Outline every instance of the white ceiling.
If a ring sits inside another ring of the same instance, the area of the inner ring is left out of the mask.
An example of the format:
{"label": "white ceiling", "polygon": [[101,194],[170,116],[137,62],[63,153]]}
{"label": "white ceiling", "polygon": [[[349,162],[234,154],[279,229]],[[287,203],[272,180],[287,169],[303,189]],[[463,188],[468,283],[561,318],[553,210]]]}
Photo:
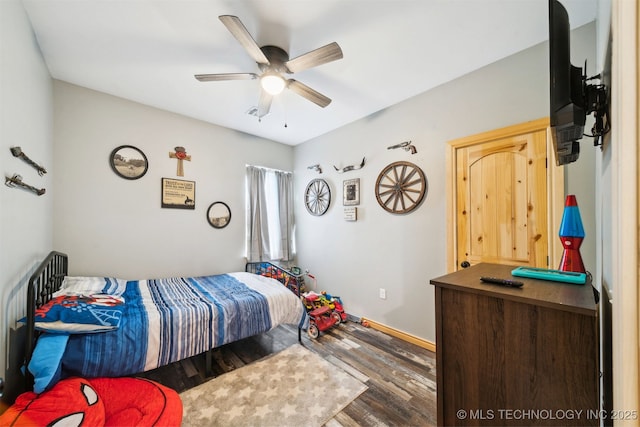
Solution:
{"label": "white ceiling", "polygon": [[[451,80],[548,39],[548,0],[153,0],[23,0],[46,63],[53,78],[286,144],[295,145],[367,116]],[[224,14],[237,15],[259,45],[276,45],[286,50],[292,58],[334,41],[340,45],[344,54],[343,59],[296,73],[293,77],[330,98],[334,101],[324,109],[287,90],[274,100],[270,113],[260,121],[246,112],[258,102],[258,80],[198,82],[193,74],[259,72],[257,66],[217,17]],[[568,11],[572,28],[595,20],[597,0],[561,0]]]}

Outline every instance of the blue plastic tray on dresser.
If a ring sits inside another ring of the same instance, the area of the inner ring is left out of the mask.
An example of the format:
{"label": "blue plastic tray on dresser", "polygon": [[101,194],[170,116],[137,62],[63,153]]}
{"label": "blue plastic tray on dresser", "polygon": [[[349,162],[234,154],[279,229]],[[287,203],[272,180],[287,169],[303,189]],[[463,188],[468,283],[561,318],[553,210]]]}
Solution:
{"label": "blue plastic tray on dresser", "polygon": [[563,282],[575,284],[585,284],[587,280],[587,275],[584,273],[555,270],[531,267],[519,267],[512,270],[511,274],[514,276],[531,278],[543,280]]}

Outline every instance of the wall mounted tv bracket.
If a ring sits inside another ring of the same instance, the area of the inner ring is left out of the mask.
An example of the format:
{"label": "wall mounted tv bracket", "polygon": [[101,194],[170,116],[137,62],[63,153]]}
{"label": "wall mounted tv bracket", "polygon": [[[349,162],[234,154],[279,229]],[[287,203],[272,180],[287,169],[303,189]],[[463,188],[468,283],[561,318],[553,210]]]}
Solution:
{"label": "wall mounted tv bracket", "polygon": [[[588,84],[589,81],[602,79],[600,74],[587,78],[585,73],[582,78],[582,84],[584,104],[587,115],[594,113],[595,122],[591,130],[591,135],[583,135],[594,138],[594,146],[601,146],[603,136],[610,131],[609,112],[608,91],[606,85],[602,84]],[[585,70],[587,65],[585,60]]]}

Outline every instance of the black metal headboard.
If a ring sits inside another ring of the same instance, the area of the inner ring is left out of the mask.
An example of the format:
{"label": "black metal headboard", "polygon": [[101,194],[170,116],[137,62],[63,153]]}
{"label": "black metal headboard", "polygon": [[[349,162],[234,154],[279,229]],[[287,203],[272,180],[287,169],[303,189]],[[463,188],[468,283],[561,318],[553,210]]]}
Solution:
{"label": "black metal headboard", "polygon": [[[60,288],[63,280],[68,272],[68,258],[66,254],[60,252],[52,251],[48,255],[42,262],[34,272],[28,282],[27,301],[27,324],[25,358],[26,363],[25,366],[28,366],[34,349],[37,337],[35,329],[35,310],[52,299],[52,294]],[[27,369],[26,371],[27,385],[30,389],[33,383],[33,378]]]}

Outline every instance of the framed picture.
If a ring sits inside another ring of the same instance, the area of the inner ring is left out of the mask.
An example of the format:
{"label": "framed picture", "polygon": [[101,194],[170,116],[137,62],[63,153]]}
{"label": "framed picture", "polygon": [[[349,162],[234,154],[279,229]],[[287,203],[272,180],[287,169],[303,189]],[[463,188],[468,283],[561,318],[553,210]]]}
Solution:
{"label": "framed picture", "polygon": [[148,160],[144,153],[136,147],[129,145],[123,145],[116,148],[111,152],[109,161],[112,169],[117,175],[125,179],[134,180],[140,178],[146,174],[148,167]]}
{"label": "framed picture", "polygon": [[168,178],[161,178],[162,183],[161,188],[162,192],[161,197],[161,207],[166,208],[191,209],[195,209],[195,181],[180,180]]}
{"label": "framed picture", "polygon": [[357,221],[357,207],[353,206],[354,207],[345,207],[344,210],[344,219],[347,221]]}
{"label": "framed picture", "polygon": [[217,201],[210,205],[207,211],[207,219],[210,225],[215,228],[222,228],[226,227],[229,223],[231,218],[231,212],[229,206],[225,203],[221,201]]}
{"label": "framed picture", "polygon": [[343,181],[343,205],[348,206],[359,205],[360,201],[360,182],[359,177],[355,179],[347,180]]}

